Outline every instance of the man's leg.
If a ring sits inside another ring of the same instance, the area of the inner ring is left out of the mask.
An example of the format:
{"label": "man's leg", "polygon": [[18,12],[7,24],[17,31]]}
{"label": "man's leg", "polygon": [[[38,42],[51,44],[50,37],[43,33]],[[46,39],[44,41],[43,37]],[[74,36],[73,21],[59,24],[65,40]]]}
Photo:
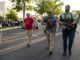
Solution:
{"label": "man's leg", "polygon": [[73,54],[72,53],[71,51],[73,43],[73,42],[75,35],[75,31],[71,30],[69,33],[69,46],[68,44],[69,55]]}
{"label": "man's leg", "polygon": [[49,50],[52,55],[53,52],[53,47],[55,36],[56,35],[52,32],[51,34],[50,32],[50,46]]}
{"label": "man's leg", "polygon": [[28,46],[30,46],[32,37],[32,30],[28,30],[27,32],[28,36]]}
{"label": "man's leg", "polygon": [[63,30],[62,32],[63,38],[63,51],[64,49],[63,55],[65,56],[66,55],[67,47],[67,30]]}
{"label": "man's leg", "polygon": [[48,50],[50,47],[50,34],[47,30],[46,33],[46,37],[48,41],[47,40],[48,44],[48,48],[47,46]]}

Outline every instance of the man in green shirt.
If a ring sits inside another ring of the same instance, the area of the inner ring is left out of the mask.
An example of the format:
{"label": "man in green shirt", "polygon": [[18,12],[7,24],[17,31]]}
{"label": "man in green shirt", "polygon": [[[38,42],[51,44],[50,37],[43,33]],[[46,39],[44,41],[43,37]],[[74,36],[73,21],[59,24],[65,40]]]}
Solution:
{"label": "man in green shirt", "polygon": [[[72,55],[72,51],[71,51],[74,39],[75,35],[76,25],[77,27],[76,23],[77,25],[77,20],[75,16],[70,12],[70,5],[66,5],[65,8],[65,13],[61,14],[60,16],[60,20],[59,21],[60,25],[62,28],[63,42],[63,47],[64,53],[63,51],[63,56],[66,56],[67,48],[68,48],[69,53],[70,57]],[[67,39],[69,42],[68,46],[67,44]]]}
{"label": "man in green shirt", "polygon": [[56,18],[51,11],[48,11],[47,15],[48,13],[48,16],[44,17],[43,21],[44,25],[45,23],[44,32],[48,41],[48,45],[49,53],[52,54],[53,53],[52,49],[53,51],[53,44],[55,36],[56,28]]}

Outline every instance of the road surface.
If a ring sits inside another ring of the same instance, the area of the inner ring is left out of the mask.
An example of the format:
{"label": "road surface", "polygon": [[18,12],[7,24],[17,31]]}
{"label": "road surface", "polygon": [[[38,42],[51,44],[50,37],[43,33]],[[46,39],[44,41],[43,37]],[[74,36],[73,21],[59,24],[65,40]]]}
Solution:
{"label": "road surface", "polygon": [[54,45],[54,51],[53,49],[54,52],[52,56],[49,56],[48,51],[46,48],[47,46],[47,41],[45,37],[45,35],[44,35],[42,30],[37,30],[33,32],[33,35],[32,44],[30,48],[27,48],[27,40],[26,31],[25,31],[21,29],[13,29],[15,30],[6,31],[2,32],[2,43],[0,47],[0,60],[80,60],[80,38],[78,37],[80,37],[76,32],[75,42],[74,40],[73,51],[72,49],[73,53],[71,57],[68,56],[68,53],[66,57],[63,57],[62,54],[63,51],[62,46],[62,36],[60,31],[58,30],[56,34],[56,37]]}

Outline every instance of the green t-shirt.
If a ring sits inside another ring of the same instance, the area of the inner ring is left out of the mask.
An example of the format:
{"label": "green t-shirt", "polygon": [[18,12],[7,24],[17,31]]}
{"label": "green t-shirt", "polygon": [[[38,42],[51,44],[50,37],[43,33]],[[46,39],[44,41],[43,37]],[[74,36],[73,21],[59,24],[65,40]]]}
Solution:
{"label": "green t-shirt", "polygon": [[60,21],[61,21],[67,24],[70,22],[76,21],[77,19],[75,15],[69,12],[70,13],[65,13],[60,15]]}
{"label": "green t-shirt", "polygon": [[43,18],[43,22],[45,22],[46,23],[48,19],[48,17],[46,16],[44,17]]}

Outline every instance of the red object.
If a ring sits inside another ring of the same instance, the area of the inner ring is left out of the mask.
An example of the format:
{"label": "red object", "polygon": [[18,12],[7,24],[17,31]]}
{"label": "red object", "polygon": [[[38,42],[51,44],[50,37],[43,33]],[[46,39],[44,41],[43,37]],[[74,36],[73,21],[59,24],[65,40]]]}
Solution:
{"label": "red object", "polygon": [[33,22],[34,22],[33,18],[29,17],[28,17],[24,19],[25,28],[26,30],[30,30],[33,29]]}

